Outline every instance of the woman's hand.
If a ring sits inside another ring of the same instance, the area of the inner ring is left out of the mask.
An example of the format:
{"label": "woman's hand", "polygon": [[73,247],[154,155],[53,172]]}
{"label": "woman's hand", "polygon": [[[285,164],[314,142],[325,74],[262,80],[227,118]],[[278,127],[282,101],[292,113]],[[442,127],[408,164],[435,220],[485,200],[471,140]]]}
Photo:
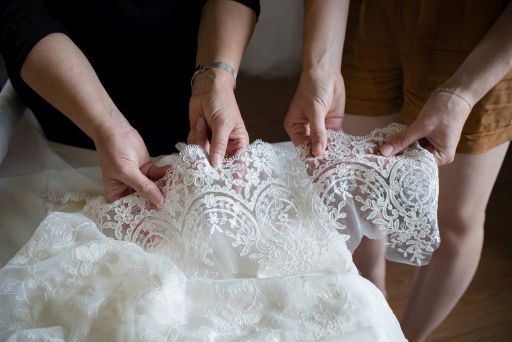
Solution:
{"label": "woman's hand", "polygon": [[426,146],[433,154],[438,164],[443,165],[451,162],[454,158],[458,142],[465,122],[473,106],[512,69],[512,41],[509,36],[512,29],[512,2],[511,2],[481,40],[478,45],[474,48],[454,74],[444,83],[442,87],[455,90],[457,95],[442,91],[433,93],[425,104],[416,120],[404,132],[381,147],[381,153],[386,156],[396,154],[416,140],[424,138],[430,146]]}
{"label": "woman's hand", "polygon": [[385,156],[390,156],[398,153],[414,142],[421,139],[426,142],[426,149],[430,151],[434,156],[438,165],[444,165],[453,161],[464,124],[471,110],[471,105],[463,100],[462,98],[449,92],[437,91],[432,94],[423,107],[415,121],[401,133],[382,146],[379,151]]}
{"label": "woman's hand", "polygon": [[209,155],[211,163],[215,166],[220,166],[226,154],[232,155],[238,150],[248,145],[249,141],[249,137],[238,107],[233,90],[234,86],[234,81],[231,75],[221,69],[210,69],[196,76],[194,81],[189,108],[189,116],[191,129],[188,138],[188,143],[200,145]]}
{"label": "woman's hand", "polygon": [[146,147],[141,137],[135,129],[128,125],[122,128],[117,128],[109,132],[99,135],[95,142],[96,147],[100,156],[104,187],[104,197],[108,203],[128,195],[135,191],[139,192],[141,196],[156,206],[162,205],[163,200],[163,196],[161,192],[154,182],[164,176],[169,167],[156,167],[151,161]]}
{"label": "woman's hand", "polygon": [[345,91],[343,79],[340,72],[303,71],[300,78],[299,84],[285,119],[284,126],[294,145],[302,144],[309,136],[312,142],[312,155],[317,156],[322,155],[327,145],[327,140],[326,129],[341,130],[345,104]]}

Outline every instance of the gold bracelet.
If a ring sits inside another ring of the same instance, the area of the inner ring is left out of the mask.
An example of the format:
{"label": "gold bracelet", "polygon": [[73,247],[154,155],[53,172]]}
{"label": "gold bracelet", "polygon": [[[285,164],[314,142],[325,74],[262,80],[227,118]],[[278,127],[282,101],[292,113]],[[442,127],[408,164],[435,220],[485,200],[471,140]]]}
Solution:
{"label": "gold bracelet", "polygon": [[445,93],[450,94],[457,97],[467,104],[471,112],[473,106],[471,105],[469,101],[468,101],[462,96],[455,92],[455,91],[448,88],[443,87],[439,87],[436,92],[441,92]]}

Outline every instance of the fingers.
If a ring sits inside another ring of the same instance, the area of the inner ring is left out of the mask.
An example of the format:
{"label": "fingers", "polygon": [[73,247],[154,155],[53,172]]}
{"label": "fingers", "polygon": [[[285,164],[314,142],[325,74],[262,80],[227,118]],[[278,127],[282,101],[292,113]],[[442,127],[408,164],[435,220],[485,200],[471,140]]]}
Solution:
{"label": "fingers", "polygon": [[232,130],[228,142],[227,150],[226,151],[228,155],[234,155],[235,153],[249,145],[249,136],[244,124],[241,120]]}
{"label": "fingers", "polygon": [[[290,138],[295,146],[302,144],[308,137],[311,139],[311,152],[314,157],[321,156],[325,151],[327,144],[326,117],[326,111],[325,106],[317,103],[314,103],[307,106],[311,110],[303,110],[304,106],[299,106],[299,109],[293,102],[285,118],[285,128]],[[332,124],[337,123],[333,121]]]}
{"label": "fingers", "polygon": [[307,138],[307,137],[304,132],[304,125],[300,123],[300,126],[296,124],[295,125],[289,124],[285,122],[285,129],[290,139],[294,145],[294,146],[298,146],[302,144]]}
{"label": "fingers", "polygon": [[147,174],[148,178],[154,181],[156,181],[164,177],[168,170],[172,167],[169,165],[158,167],[150,163],[150,167],[148,168],[147,173],[143,171],[142,170],[143,174]]}
{"label": "fingers", "polygon": [[327,136],[325,124],[325,115],[317,111],[313,116],[310,121],[310,131],[311,129],[310,135],[312,144],[311,153],[316,157],[320,156],[324,153],[327,143]]}
{"label": "fingers", "polygon": [[195,144],[200,146],[208,153],[209,146],[208,135],[209,137],[209,132],[207,123],[206,123],[202,114],[203,110],[200,103],[195,99],[191,98],[189,105],[189,109],[190,131],[187,140],[188,144]]}
{"label": "fingers", "polygon": [[207,124],[203,117],[199,117],[196,123],[196,125],[194,129],[195,133],[195,140],[194,144],[201,146],[206,153],[209,153],[210,146],[209,141],[209,129]]}
{"label": "fingers", "polygon": [[127,187],[123,182],[117,181],[113,179],[109,179],[104,181],[104,196],[107,203],[111,203],[117,200],[130,194],[133,190]]}
{"label": "fingers", "polygon": [[330,117],[326,118],[325,122],[325,126],[326,128],[331,130],[340,131],[342,130],[343,117],[341,114],[340,116]]}
{"label": "fingers", "polygon": [[439,166],[445,165],[450,163],[454,160],[455,156],[455,150],[447,152],[440,151],[436,149],[432,148],[433,149],[426,149],[433,154],[437,164]]}
{"label": "fingers", "polygon": [[433,155],[437,165],[439,166],[447,164],[454,160],[455,152],[454,150],[453,153],[448,155],[442,152],[435,148],[435,147],[429,139],[430,138],[423,138],[419,140],[420,146],[427,150],[429,152]]}
{"label": "fingers", "polygon": [[236,115],[241,119],[233,126],[230,125],[225,121],[220,120],[212,125],[212,138],[210,148],[210,161],[213,166],[217,167],[221,166],[223,160],[227,153],[232,154],[245,147],[249,144],[249,136],[241,118],[240,113]]}
{"label": "fingers", "polygon": [[[127,185],[140,194],[143,198],[147,200],[157,207],[161,205],[164,199],[162,194],[160,190],[153,181],[144,175],[142,171],[135,167],[130,169],[123,172],[120,178],[121,181]],[[152,176],[162,172],[162,170],[152,170]],[[146,166],[151,163],[145,165],[140,169],[149,170],[151,167]],[[157,169],[154,165],[153,167]]]}
{"label": "fingers", "polygon": [[218,92],[215,87],[212,91],[213,96],[197,96],[192,98],[189,107],[189,116],[191,123],[191,130],[187,141],[201,146],[209,156],[210,161],[213,166],[218,167],[221,165],[226,153],[233,153],[249,144],[249,138],[238,108],[232,89]]}
{"label": "fingers", "polygon": [[307,126],[307,121],[304,115],[299,110],[295,108],[293,102],[286,115],[284,122],[284,128],[293,144],[297,146],[303,143],[307,138],[306,130]]}
{"label": "fingers", "polygon": [[414,123],[380,147],[380,153],[385,156],[391,156],[399,153],[414,142],[425,136],[425,134],[420,128],[419,126]]}
{"label": "fingers", "polygon": [[213,125],[212,130],[212,139],[210,149],[210,161],[214,167],[220,167],[226,153],[227,148],[230,134],[231,134],[231,129],[225,121],[221,121]]}
{"label": "fingers", "polygon": [[120,181],[112,178],[105,182],[105,200],[109,203],[131,194],[135,191],[139,192],[141,196],[152,203],[153,205],[158,206],[163,202],[163,195],[159,189],[153,181],[161,179],[171,167],[167,165],[167,166],[158,167],[149,162],[143,166],[140,170],[136,169],[123,172],[119,177]]}

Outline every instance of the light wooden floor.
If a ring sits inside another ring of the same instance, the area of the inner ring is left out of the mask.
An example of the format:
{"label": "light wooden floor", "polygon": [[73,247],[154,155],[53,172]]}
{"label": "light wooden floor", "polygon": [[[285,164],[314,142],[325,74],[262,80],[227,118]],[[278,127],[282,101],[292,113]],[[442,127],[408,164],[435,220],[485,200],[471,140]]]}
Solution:
{"label": "light wooden floor", "polygon": [[[487,212],[486,231],[483,254],[478,271],[470,287],[452,313],[431,337],[428,341],[512,341],[512,174],[512,149],[510,149],[491,197]],[[259,138],[272,142],[288,140],[283,127],[283,119],[294,92],[297,79],[264,80],[241,75],[238,82],[237,96],[244,119],[252,139]],[[408,295],[410,282],[414,267],[388,263],[388,291],[390,304],[399,318]]]}

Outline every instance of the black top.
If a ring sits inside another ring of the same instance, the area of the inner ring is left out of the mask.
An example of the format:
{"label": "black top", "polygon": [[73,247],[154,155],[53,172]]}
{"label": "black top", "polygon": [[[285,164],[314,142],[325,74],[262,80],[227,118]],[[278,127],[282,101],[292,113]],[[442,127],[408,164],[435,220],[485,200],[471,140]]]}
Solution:
{"label": "black top", "polygon": [[[48,0],[0,0],[0,52],[4,57],[10,79],[19,96],[37,117],[48,139],[58,142],[83,147],[94,148],[93,142],[66,117],[40,97],[24,83],[20,76],[21,68],[28,53],[39,40],[51,33],[60,32],[67,34],[86,55],[111,98],[133,127],[139,131],[151,155],[166,154],[172,152],[177,142],[186,140],[189,128],[188,115],[188,104],[190,96],[190,79],[194,71],[200,15],[206,0],[84,0],[70,1]],[[259,0],[235,0],[253,9],[259,15]]]}

